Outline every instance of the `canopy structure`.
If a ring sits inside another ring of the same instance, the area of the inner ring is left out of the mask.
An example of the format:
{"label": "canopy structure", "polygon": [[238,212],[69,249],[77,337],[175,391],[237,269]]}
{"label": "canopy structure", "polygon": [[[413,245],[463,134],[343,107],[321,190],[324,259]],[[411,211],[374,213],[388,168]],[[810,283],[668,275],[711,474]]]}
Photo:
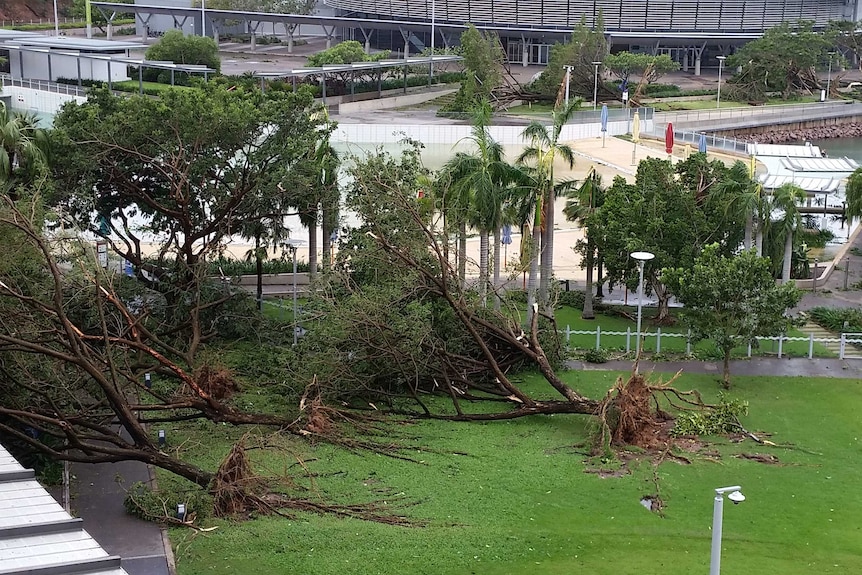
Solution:
{"label": "canopy structure", "polygon": [[[782,159],[781,164],[786,170],[794,173],[803,172],[817,172],[823,174],[823,177],[846,177],[860,167],[856,161],[849,158],[824,158],[786,158]],[[825,174],[833,174],[836,176],[828,176]]]}
{"label": "canopy structure", "polygon": [[109,555],[83,528],[82,520],[71,517],[37,481],[32,470],[25,468],[0,444],[0,573],[11,575],[41,573],[55,575],[73,574],[128,575],[121,565],[121,557]]}
{"label": "canopy structure", "polygon": [[[49,44],[44,47],[39,43],[8,41],[0,43],[0,49],[7,50],[18,55],[17,60],[18,71],[13,64],[11,70],[19,72],[21,79],[25,78],[25,69],[36,70],[35,74],[44,73],[48,76],[44,78],[31,78],[54,81],[62,77],[67,78],[72,77],[77,78],[78,86],[82,85],[82,80],[106,80],[110,90],[114,81],[127,78],[125,71],[127,66],[134,66],[138,68],[139,92],[143,94],[143,68],[167,70],[171,71],[171,85],[175,80],[175,73],[201,74],[206,78],[214,69],[201,65],[179,64],[167,61],[148,60],[115,53],[93,52],[79,51],[75,49],[59,49]],[[44,57],[45,65],[33,66],[31,61],[25,67],[25,55],[40,55]],[[68,46],[92,46],[91,41],[84,40],[78,44],[72,43]],[[81,65],[82,59],[90,64],[86,75]],[[75,70],[71,70],[68,63],[75,60]],[[98,41],[107,44],[116,44],[112,42]],[[104,70],[100,70],[100,65],[104,65]]]}
{"label": "canopy structure", "polygon": [[822,158],[822,153],[819,147],[808,144],[802,145],[782,145],[768,144],[752,143],[747,145],[747,151],[749,155],[754,155],[760,157],[770,156],[781,157]]}
{"label": "canopy structure", "polygon": [[[254,72],[253,77],[260,78],[263,89],[265,79],[292,78],[295,86],[297,78],[305,78],[311,76],[320,76],[322,84],[322,100],[326,104],[326,77],[338,74],[350,74],[351,79],[350,84],[351,95],[354,94],[353,78],[356,72],[380,72],[385,69],[398,68],[404,68],[404,90],[407,86],[407,68],[412,66],[421,67],[428,66],[429,85],[434,64],[450,63],[462,60],[461,56],[447,55],[436,55],[423,57],[414,57],[402,59],[390,59],[368,62],[358,62],[349,64],[327,65],[319,67],[306,67],[280,71]],[[378,96],[382,90],[382,73],[378,78]]]}
{"label": "canopy structure", "polygon": [[837,192],[841,184],[841,179],[835,178],[808,177],[806,176],[788,176],[766,175],[760,178],[764,189],[773,190],[787,184],[791,184],[797,186],[810,194],[817,194],[819,193],[828,194]]}

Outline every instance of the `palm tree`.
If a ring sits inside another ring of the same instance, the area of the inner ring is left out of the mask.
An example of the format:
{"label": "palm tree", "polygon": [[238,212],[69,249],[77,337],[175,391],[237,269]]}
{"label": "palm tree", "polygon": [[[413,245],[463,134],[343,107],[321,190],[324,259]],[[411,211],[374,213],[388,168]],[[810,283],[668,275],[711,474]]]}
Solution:
{"label": "palm tree", "polygon": [[50,156],[50,142],[47,131],[38,127],[38,118],[32,113],[12,112],[0,101],[0,183],[4,184],[10,189],[21,183],[31,182],[46,171]]}
{"label": "palm tree", "polygon": [[[727,179],[723,180],[721,187],[722,196],[730,198],[725,211],[734,211],[739,213],[745,221],[745,225],[743,245],[746,250],[751,249],[755,235],[755,227],[760,241],[760,250],[762,250],[763,221],[760,217],[763,211],[763,202],[762,185],[751,178],[748,167],[742,162],[737,162],[730,168]],[[759,250],[758,256],[762,254]]]}
{"label": "palm tree", "polygon": [[519,156],[517,160],[518,164],[531,166],[535,171],[537,187],[531,257],[536,259],[535,265],[531,259],[530,274],[530,285],[528,289],[528,304],[530,311],[536,301],[535,289],[538,272],[538,258],[541,249],[541,277],[539,285],[539,300],[547,313],[553,313],[549,300],[550,282],[553,271],[554,204],[559,187],[554,175],[554,165],[557,158],[561,158],[571,170],[574,164],[574,152],[569,145],[562,143],[561,136],[562,129],[579,107],[581,102],[578,98],[563,109],[555,109],[552,116],[553,121],[551,126],[545,126],[535,120],[523,130],[522,137],[530,143]]}
{"label": "palm tree", "polygon": [[859,168],[848,177],[845,191],[846,195],[846,216],[851,223],[854,218],[862,217],[862,168]]}
{"label": "palm tree", "polygon": [[806,197],[805,191],[793,184],[784,184],[773,191],[773,205],[784,212],[779,224],[784,234],[784,253],[782,271],[782,284],[790,281],[794,234],[801,225],[801,214],[798,209],[798,203],[804,201]]}
{"label": "palm tree", "polygon": [[[507,196],[507,187],[515,177],[515,168],[504,161],[503,147],[491,137],[488,128],[491,112],[490,105],[486,102],[474,110],[474,119],[471,135],[467,138],[476,149],[471,153],[459,153],[445,165],[444,170],[451,174],[453,195],[469,207],[466,216],[465,221],[478,230],[480,238],[479,277],[479,292],[481,300],[485,306],[489,279],[489,258],[490,254],[489,235],[494,234],[495,243],[499,245],[499,233],[504,221],[504,206]],[[495,279],[499,276],[499,253],[495,257]]]}
{"label": "palm tree", "polygon": [[595,232],[588,223],[590,218],[594,214],[596,209],[601,206],[604,200],[604,190],[600,176],[593,167],[587,177],[579,188],[574,193],[570,194],[563,211],[569,221],[577,221],[581,227],[585,229],[586,235],[585,254],[586,276],[586,282],[584,306],[582,312],[582,319],[594,319],[592,286],[596,247]]}

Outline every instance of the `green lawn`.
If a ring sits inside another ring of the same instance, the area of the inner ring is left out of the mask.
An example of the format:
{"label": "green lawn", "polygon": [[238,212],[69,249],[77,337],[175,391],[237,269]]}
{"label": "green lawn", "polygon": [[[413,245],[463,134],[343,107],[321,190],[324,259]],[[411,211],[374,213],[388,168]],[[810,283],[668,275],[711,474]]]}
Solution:
{"label": "green lawn", "polygon": [[[307,498],[322,492],[349,501],[388,500],[400,496],[416,503],[406,511],[413,518],[428,521],[425,527],[406,528],[303,514],[290,518],[264,517],[242,522],[206,520],[205,525],[219,528],[208,533],[171,529],[180,575],[250,573],[280,575],[285,573],[348,574],[641,574],[684,575],[708,572],[713,488],[740,483],[748,499],[740,506],[725,505],[722,573],[843,574],[862,572],[862,497],[858,496],[862,467],[860,457],[862,383],[854,380],[736,377],[731,395],[750,401],[750,414],[743,422],[752,429],[772,432],[774,442],[795,444],[803,449],[772,448],[718,438],[705,449],[719,452],[720,461],[690,453],[691,465],[665,461],[655,471],[666,506],[664,518],[641,507],[639,498],[656,492],[653,464],[646,460],[632,463],[630,474],[606,479],[584,470],[599,464],[582,453],[590,424],[584,416],[557,416],[482,424],[427,422],[390,427],[391,439],[423,447],[406,453],[422,463],[411,463],[368,453],[350,453],[324,445],[314,447],[281,438],[267,440],[281,448],[251,451],[259,469],[299,476],[298,457],[315,476],[313,482],[298,479]],[[210,423],[187,423],[172,432],[175,444],[192,459],[214,462],[224,455],[237,430]],[[603,395],[618,374],[610,372],[568,372],[565,376],[594,398]],[[677,387],[700,389],[709,401],[717,396],[715,377],[684,374]],[[739,452],[777,455],[782,465],[769,465],[732,457]]]}

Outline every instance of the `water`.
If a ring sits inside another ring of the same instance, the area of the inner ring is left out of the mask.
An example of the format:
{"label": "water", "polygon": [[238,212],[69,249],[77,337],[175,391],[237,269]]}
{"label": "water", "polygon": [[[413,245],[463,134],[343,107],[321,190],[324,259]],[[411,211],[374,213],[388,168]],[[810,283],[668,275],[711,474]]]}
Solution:
{"label": "water", "polygon": [[836,138],[811,142],[818,146],[827,153],[829,157],[846,157],[858,161],[862,166],[862,138]]}

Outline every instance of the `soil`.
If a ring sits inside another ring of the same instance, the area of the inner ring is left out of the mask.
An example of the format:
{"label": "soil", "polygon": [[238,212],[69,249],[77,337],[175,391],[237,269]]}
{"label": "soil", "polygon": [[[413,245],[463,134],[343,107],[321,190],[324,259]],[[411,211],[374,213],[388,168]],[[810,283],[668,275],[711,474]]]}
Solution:
{"label": "soil", "polygon": [[[46,20],[53,21],[53,0],[9,0],[5,2],[0,2],[0,21],[12,21],[28,23],[31,21]],[[73,0],[57,0],[59,16],[67,16]]]}

